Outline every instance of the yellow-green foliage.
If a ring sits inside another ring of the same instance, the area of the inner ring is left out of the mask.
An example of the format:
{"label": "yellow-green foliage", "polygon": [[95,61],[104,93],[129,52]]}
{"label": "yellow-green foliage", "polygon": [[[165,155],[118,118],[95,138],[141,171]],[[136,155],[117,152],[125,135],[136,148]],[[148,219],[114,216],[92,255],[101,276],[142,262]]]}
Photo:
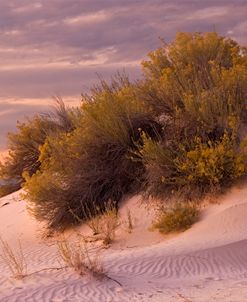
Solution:
{"label": "yellow-green foliage", "polygon": [[184,191],[192,196],[195,191],[205,193],[213,186],[223,186],[228,185],[230,181],[238,178],[247,173],[247,136],[239,144],[239,139],[230,135],[225,133],[219,141],[213,142],[212,141],[204,142],[200,138],[196,137],[189,145],[180,143],[170,146],[165,146],[160,143],[152,141],[150,138],[144,137],[144,143],[140,152],[141,156],[146,167],[146,189],[147,193],[154,196],[159,195],[165,195],[175,191]]}
{"label": "yellow-green foliage", "polygon": [[161,210],[158,217],[156,222],[154,224],[154,228],[158,229],[160,232],[165,234],[168,233],[172,232],[183,231],[191,227],[191,225],[195,223],[197,220],[199,215],[199,211],[196,206],[188,204],[184,203],[186,204],[177,204],[170,208],[165,210]]}
{"label": "yellow-green foliage", "polygon": [[[242,135],[247,123],[247,53],[246,48],[239,46],[236,42],[213,33],[178,33],[173,42],[151,53],[148,61],[143,62],[144,76],[142,80],[133,84],[124,76],[120,76],[109,85],[102,81],[100,86],[94,87],[89,95],[84,95],[77,114],[68,113],[62,104],[55,120],[56,135],[45,132],[46,126],[34,125],[36,130],[32,133],[32,121],[19,130],[17,144],[12,148],[14,167],[18,167],[18,175],[25,171],[26,184],[25,189],[27,193],[29,207],[37,219],[45,220],[51,228],[62,229],[86,219],[85,210],[91,211],[93,216],[95,207],[105,211],[105,203],[110,199],[119,202],[124,194],[134,192],[143,188],[148,195],[169,195],[176,191],[193,198],[195,190],[203,194],[214,186],[224,187],[230,182],[246,173],[247,142]],[[15,164],[22,161],[24,156],[24,167]],[[54,126],[54,119],[48,119]],[[22,132],[25,139],[22,144]],[[24,144],[26,139],[28,148]]]}
{"label": "yellow-green foliage", "polygon": [[232,139],[229,135],[225,134],[221,140],[217,142],[202,143],[200,139],[196,139],[195,146],[192,150],[185,152],[185,158],[176,158],[175,163],[181,173],[181,176],[184,177],[188,184],[215,185],[222,183],[227,183],[227,181],[238,178],[247,172],[247,136],[239,146],[235,139]]}
{"label": "yellow-green foliage", "polygon": [[210,186],[224,186],[230,181],[246,174],[246,139],[243,139],[240,129],[245,129],[247,122],[247,55],[246,48],[239,46],[236,42],[213,33],[178,33],[173,42],[151,53],[148,61],[143,62],[145,80],[141,83],[139,92],[143,100],[163,125],[164,134],[160,142],[156,142],[144,136],[144,144],[140,149],[140,155],[146,168],[146,189],[149,195],[167,194],[175,190],[196,191],[207,191]]}
{"label": "yellow-green foliage", "polygon": [[105,84],[104,89],[90,97],[87,97],[82,100],[82,109],[84,113],[84,117],[82,122],[84,127],[88,127],[88,132],[90,133],[90,137],[98,136],[99,138],[111,140],[113,142],[120,143],[124,145],[129,145],[130,141],[130,133],[132,125],[131,122],[134,116],[136,119],[139,115],[140,120],[145,119],[147,113],[142,103],[136,98],[134,86],[127,82],[122,86],[116,90]]}
{"label": "yellow-green foliage", "polygon": [[25,189],[27,193],[29,207],[37,219],[47,221],[51,228],[62,229],[70,225],[79,223],[88,217],[84,214],[89,210],[94,216],[96,208],[105,209],[105,203],[110,199],[117,202],[122,198],[123,194],[139,190],[144,171],[142,163],[131,158],[135,157],[133,150],[137,148],[136,144],[140,138],[139,128],[150,126],[148,134],[152,136],[152,125],[156,124],[145,111],[143,106],[135,98],[135,94],[130,84],[122,84],[117,88],[103,85],[104,87],[93,92],[91,96],[84,96],[81,107],[81,119],[76,129],[69,133],[63,133],[54,137],[49,137],[40,149],[39,159],[41,166],[40,170],[30,178],[26,177]]}
{"label": "yellow-green foliage", "polygon": [[46,118],[40,116],[36,116],[31,119],[29,119],[22,123],[17,124],[17,133],[10,133],[8,137],[9,139],[9,152],[8,156],[5,161],[0,167],[0,174],[3,178],[10,179],[19,179],[22,177],[22,173],[26,171],[31,175],[39,168],[40,164],[38,160],[39,154],[39,148],[44,142],[48,134],[52,132],[54,127]]}
{"label": "yellow-green foliage", "polygon": [[217,126],[227,127],[228,116],[242,117],[246,111],[247,97],[247,61],[246,48],[240,46],[232,40],[220,36],[213,32],[204,34],[198,33],[178,33],[173,42],[149,54],[150,60],[143,62],[144,71],[146,78],[141,89],[143,100],[159,115],[166,114],[180,120],[191,119],[195,130],[199,127],[201,132],[209,132]]}
{"label": "yellow-green foliage", "polygon": [[41,148],[49,136],[60,135],[72,131],[77,123],[80,114],[79,110],[73,109],[67,109],[61,99],[56,99],[55,111],[42,115],[35,115],[34,117],[26,119],[24,122],[17,122],[17,131],[14,133],[9,133],[8,137],[9,147],[9,153],[4,163],[0,163],[0,177],[7,179],[14,179],[19,181],[19,186],[23,181],[22,174],[25,172],[32,176],[39,168],[41,163],[39,159]]}

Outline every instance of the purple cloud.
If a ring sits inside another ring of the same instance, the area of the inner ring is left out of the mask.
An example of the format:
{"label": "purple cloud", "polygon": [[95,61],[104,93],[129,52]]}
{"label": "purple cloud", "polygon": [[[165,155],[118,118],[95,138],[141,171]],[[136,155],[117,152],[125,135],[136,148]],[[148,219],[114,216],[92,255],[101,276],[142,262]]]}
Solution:
{"label": "purple cloud", "polygon": [[26,113],[32,114],[41,103],[41,98],[48,99],[51,95],[58,94],[67,97],[79,98],[81,92],[88,89],[93,83],[97,82],[97,73],[108,79],[118,70],[124,69],[134,78],[140,75],[139,63],[146,55],[150,51],[159,46],[159,36],[168,41],[172,39],[177,31],[208,31],[216,29],[219,33],[230,36],[243,44],[247,43],[246,32],[246,24],[247,4],[246,0],[211,0],[207,1],[189,0],[104,0],[100,1],[84,0],[39,0],[35,1],[23,0],[16,0],[10,1],[0,0],[0,57],[1,61],[0,80],[0,103],[7,105],[5,99],[33,99],[33,106],[22,104],[20,109],[16,110],[9,105],[14,111],[11,117],[0,108],[2,115],[0,139],[7,129],[13,129],[16,119],[22,117]]}

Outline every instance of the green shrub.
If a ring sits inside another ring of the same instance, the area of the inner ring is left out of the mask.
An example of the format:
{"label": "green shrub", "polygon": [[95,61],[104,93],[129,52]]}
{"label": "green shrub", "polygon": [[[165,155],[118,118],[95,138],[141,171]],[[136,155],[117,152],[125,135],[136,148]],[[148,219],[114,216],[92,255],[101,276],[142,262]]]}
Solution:
{"label": "green shrub", "polygon": [[184,203],[186,204],[177,204],[170,208],[165,210],[162,210],[157,220],[154,224],[154,228],[158,229],[161,233],[168,233],[172,232],[183,231],[189,228],[198,220],[199,213],[198,208],[194,206],[189,204]]}

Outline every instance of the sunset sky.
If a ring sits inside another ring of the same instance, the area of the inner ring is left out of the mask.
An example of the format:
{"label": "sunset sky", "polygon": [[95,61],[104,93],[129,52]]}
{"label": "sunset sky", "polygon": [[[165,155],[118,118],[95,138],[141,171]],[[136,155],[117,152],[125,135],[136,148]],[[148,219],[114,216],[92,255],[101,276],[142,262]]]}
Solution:
{"label": "sunset sky", "polygon": [[86,90],[98,80],[97,73],[107,79],[118,70],[125,70],[133,79],[140,75],[140,61],[145,58],[146,54],[159,46],[159,36],[168,41],[172,39],[177,31],[218,31],[220,34],[230,36],[242,44],[247,44],[247,0],[209,0],[205,1],[197,0],[90,0],[45,0],[41,1],[21,0],[0,0],[0,58],[1,62],[0,79],[0,151],[6,148],[5,133],[13,129],[17,119],[21,119],[26,115],[45,110],[53,95],[60,95],[68,101],[79,101],[81,92]]}

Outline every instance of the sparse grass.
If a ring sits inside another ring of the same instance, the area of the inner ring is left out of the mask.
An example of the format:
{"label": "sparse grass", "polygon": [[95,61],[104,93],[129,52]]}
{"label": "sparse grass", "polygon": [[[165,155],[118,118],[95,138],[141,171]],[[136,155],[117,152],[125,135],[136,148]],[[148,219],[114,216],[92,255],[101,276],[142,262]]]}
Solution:
{"label": "sparse grass", "polygon": [[65,267],[69,267],[73,269],[77,273],[81,276],[89,276],[94,278],[98,280],[102,280],[107,279],[116,283],[121,286],[123,285],[120,282],[113,278],[107,275],[102,264],[102,259],[99,254],[94,248],[90,249],[87,242],[83,236],[80,241],[74,242],[70,242],[66,239],[57,243],[59,255],[62,260],[65,264]]}
{"label": "sparse grass", "polygon": [[170,208],[164,210],[164,209],[160,212],[157,219],[154,224],[154,228],[158,229],[160,232],[165,234],[168,233],[180,231],[183,231],[191,227],[197,220],[199,215],[199,211],[197,207],[196,206],[191,204],[177,203],[177,204],[173,206]]}
{"label": "sparse grass", "polygon": [[100,221],[101,226],[100,229],[100,233],[102,234],[103,238],[103,242],[105,245],[109,245],[110,244],[114,241],[116,230],[120,225],[119,217],[115,204],[110,202],[106,207],[106,211],[102,214]]}
{"label": "sparse grass", "polygon": [[[86,220],[85,222],[92,231],[94,236],[100,234],[101,230],[102,211],[98,206],[94,205],[93,208],[93,210],[90,210],[86,205],[84,208],[84,216]],[[76,218],[80,221],[82,222],[82,220],[77,216]]]}
{"label": "sparse grass", "polygon": [[78,242],[70,242],[66,239],[62,241],[57,243],[59,255],[65,264],[72,269],[81,276],[89,275],[98,279],[102,279],[105,275],[103,267],[98,253],[90,253],[87,243],[84,239]]}
{"label": "sparse grass", "polygon": [[126,220],[127,224],[127,229],[129,233],[131,233],[134,227],[133,218],[131,212],[129,208],[127,208],[127,222]]}
{"label": "sparse grass", "polygon": [[[110,200],[104,204],[104,208],[103,210],[98,207],[94,205],[92,210],[90,212],[90,208],[84,209],[84,217],[87,217],[85,222],[87,226],[91,229],[94,235],[99,235],[98,238],[99,240],[103,240],[104,245],[108,245],[114,241],[115,235],[116,230],[121,224],[118,213],[116,203]],[[79,222],[83,222],[82,218],[81,220],[71,209],[72,214]]]}
{"label": "sparse grass", "polygon": [[8,267],[12,275],[15,279],[23,279],[27,274],[27,265],[23,252],[21,242],[22,241],[18,240],[18,247],[15,249],[10,246],[7,242],[0,237],[0,243],[1,251],[0,255],[4,262]]}
{"label": "sparse grass", "polygon": [[100,234],[101,230],[101,222],[102,218],[101,215],[98,215],[94,217],[91,217],[91,219],[87,220],[86,223],[93,232],[93,235],[97,235]]}

